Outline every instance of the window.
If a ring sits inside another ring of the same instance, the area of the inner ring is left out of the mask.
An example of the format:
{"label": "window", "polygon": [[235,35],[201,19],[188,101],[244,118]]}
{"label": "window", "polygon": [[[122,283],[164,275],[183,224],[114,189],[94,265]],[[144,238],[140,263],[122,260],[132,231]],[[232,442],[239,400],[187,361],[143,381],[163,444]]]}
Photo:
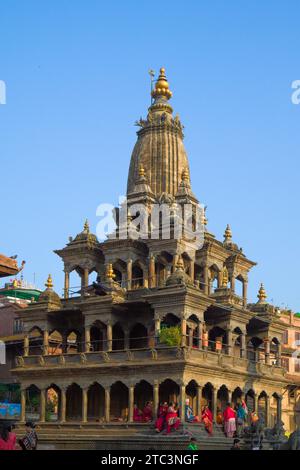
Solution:
{"label": "window", "polygon": [[282,357],[281,360],[282,367],[286,369],[288,372],[289,370],[289,358],[286,358]]}
{"label": "window", "polygon": [[300,345],[300,336],[300,332],[295,332],[295,341],[298,341],[299,342],[298,345]]}
{"label": "window", "polygon": [[295,359],[295,372],[299,373],[300,371],[300,359],[296,358]]}
{"label": "window", "polygon": [[288,344],[288,330],[285,330],[283,334],[282,340],[283,344]]}
{"label": "window", "polygon": [[17,319],[15,320],[14,321],[14,334],[19,333],[23,331],[23,322],[21,320]]}

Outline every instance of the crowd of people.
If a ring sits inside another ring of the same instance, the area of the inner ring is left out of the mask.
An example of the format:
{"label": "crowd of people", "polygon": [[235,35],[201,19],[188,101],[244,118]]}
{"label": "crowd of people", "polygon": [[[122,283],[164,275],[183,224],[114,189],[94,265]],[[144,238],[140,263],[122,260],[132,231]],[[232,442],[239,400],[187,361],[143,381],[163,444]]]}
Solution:
{"label": "crowd of people", "polygon": [[27,422],[25,425],[26,430],[25,435],[21,438],[17,440],[17,437],[14,431],[14,426],[8,423],[4,423],[0,424],[0,450],[36,450],[38,440],[37,435],[35,429],[35,425],[31,422]]}

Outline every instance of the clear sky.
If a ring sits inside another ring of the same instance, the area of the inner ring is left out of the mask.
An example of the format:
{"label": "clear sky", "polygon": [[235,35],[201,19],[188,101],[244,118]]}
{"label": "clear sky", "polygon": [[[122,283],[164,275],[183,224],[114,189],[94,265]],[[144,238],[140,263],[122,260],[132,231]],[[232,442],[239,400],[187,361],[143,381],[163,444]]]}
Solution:
{"label": "clear sky", "polygon": [[270,300],[299,311],[299,135],[300,107],[291,103],[291,81],[300,79],[299,56],[300,34],[299,25],[300,5],[299,1],[198,1],[152,1],[46,0],[2,0],[0,10],[0,80],[6,81],[7,105],[0,105],[0,159],[1,235],[0,252],[27,260],[24,278],[33,282],[34,275],[39,288],[43,286],[49,272],[53,275],[56,290],[61,293],[63,285],[62,263],[52,250],[62,248],[70,235],[75,236],[82,228],[85,218],[89,218],[92,231],[96,231],[96,207],[102,202],[117,203],[119,195],[125,193],[130,156],[136,138],[134,121],[141,116],[145,117],[150,100],[148,69],[164,66],[173,92],[172,104],[185,126],[185,144],[189,155],[193,190],[200,200],[208,206],[209,230],[221,239],[227,222],[231,225],[234,239],[250,259],[259,262],[250,275],[249,300],[255,301],[259,283],[264,282]]}

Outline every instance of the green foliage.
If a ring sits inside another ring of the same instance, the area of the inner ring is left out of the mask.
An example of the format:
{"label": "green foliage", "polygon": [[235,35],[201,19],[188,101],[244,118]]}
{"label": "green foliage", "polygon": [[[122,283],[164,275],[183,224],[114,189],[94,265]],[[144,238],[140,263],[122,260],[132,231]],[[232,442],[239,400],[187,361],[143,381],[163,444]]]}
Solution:
{"label": "green foliage", "polygon": [[169,346],[175,346],[179,347],[181,344],[181,333],[180,326],[174,326],[170,327],[163,327],[160,331],[159,339],[161,343],[165,344]]}

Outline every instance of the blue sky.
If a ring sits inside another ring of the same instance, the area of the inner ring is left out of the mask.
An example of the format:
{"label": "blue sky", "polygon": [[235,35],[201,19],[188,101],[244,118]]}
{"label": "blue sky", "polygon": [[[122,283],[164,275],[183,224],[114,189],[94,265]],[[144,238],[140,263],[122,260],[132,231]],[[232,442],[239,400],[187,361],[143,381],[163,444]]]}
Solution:
{"label": "blue sky", "polygon": [[1,231],[0,251],[27,260],[24,277],[42,287],[50,271],[53,276],[56,290],[60,293],[63,285],[62,263],[52,250],[63,247],[70,236],[79,233],[87,216],[94,231],[97,223],[96,208],[102,202],[116,203],[119,195],[125,192],[130,155],[136,138],[134,120],[146,115],[150,99],[148,69],[165,66],[173,95],[172,104],[185,126],[185,145],[189,155],[193,190],[201,201],[208,206],[209,229],[221,239],[227,222],[231,224],[234,239],[249,258],[259,262],[250,275],[249,300],[255,300],[259,283],[264,282],[270,299],[275,303],[299,310],[298,277],[300,221],[298,207],[300,105],[291,104],[291,81],[300,79],[299,58],[299,2],[265,1],[258,2],[222,1],[118,1],[110,2],[70,0],[33,1],[3,0],[1,4],[0,53],[0,77],[7,85],[7,105],[0,105]]}

